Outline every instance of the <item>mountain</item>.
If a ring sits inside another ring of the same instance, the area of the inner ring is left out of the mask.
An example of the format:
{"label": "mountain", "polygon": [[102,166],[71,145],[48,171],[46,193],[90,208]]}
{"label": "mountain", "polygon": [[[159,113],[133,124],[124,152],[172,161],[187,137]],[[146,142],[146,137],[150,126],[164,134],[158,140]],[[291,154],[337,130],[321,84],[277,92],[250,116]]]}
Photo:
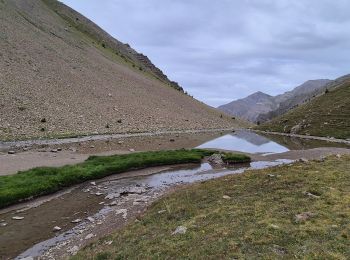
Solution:
{"label": "mountain", "polygon": [[61,137],[85,134],[134,132],[189,129],[220,128],[240,126],[241,122],[225,115],[185,94],[182,88],[177,83],[172,81],[143,54],[137,52],[128,45],[115,39],[91,21],[65,5],[55,0],[0,0],[0,90],[0,140],[46,137]]}
{"label": "mountain", "polygon": [[269,112],[264,114],[264,113],[260,114],[257,118],[257,122],[265,122],[273,118],[283,114],[287,112],[291,109],[305,102],[307,102],[312,98],[321,93],[324,92],[328,84],[333,81],[326,79],[321,79],[317,80],[310,80],[297,87],[291,91],[282,94],[275,97],[275,101],[278,107]]}
{"label": "mountain", "polygon": [[255,122],[259,114],[268,112],[275,108],[276,104],[273,97],[269,95],[262,92],[256,92],[243,99],[240,99],[218,107],[218,109],[228,114],[232,115],[236,117],[242,118],[252,122]]}
{"label": "mountain", "polygon": [[320,79],[318,80],[310,80],[295,88],[291,91],[286,92],[283,94],[275,96],[271,96],[261,92],[257,92],[243,99],[238,100],[219,107],[218,109],[235,116],[240,117],[255,123],[260,122],[264,122],[282,114],[287,112],[287,111],[317,95],[325,90],[327,84],[332,81],[325,79]]}
{"label": "mountain", "polygon": [[320,95],[314,98],[310,101],[289,111],[289,112],[257,127],[258,129],[262,130],[306,135],[321,136],[326,136],[338,138],[349,139],[350,137],[350,75],[346,75],[327,84],[327,90]]}

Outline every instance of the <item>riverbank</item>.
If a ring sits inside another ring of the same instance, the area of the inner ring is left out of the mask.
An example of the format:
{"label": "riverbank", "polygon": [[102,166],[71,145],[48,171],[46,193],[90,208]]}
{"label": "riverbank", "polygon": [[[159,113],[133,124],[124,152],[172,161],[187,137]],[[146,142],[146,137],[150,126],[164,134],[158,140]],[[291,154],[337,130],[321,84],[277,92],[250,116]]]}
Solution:
{"label": "riverbank", "polygon": [[[166,165],[172,165],[188,163],[200,163],[205,156],[209,156],[215,153],[215,151],[207,150],[194,149],[192,150],[183,150],[163,151],[134,153],[126,155],[100,156],[92,156],[82,163],[74,165],[69,165],[61,167],[48,167],[36,168],[26,171],[16,173],[18,174],[7,176],[0,176],[0,208],[31,198],[52,193],[67,187],[90,180],[102,178],[106,176],[143,168]],[[243,155],[226,154],[222,160],[236,163],[242,162],[250,162],[250,158]]]}
{"label": "riverbank", "polygon": [[240,175],[233,175],[185,187],[155,202],[143,216],[120,231],[104,238],[82,250],[74,259],[86,259],[99,258],[103,259],[128,258],[179,258],[184,257],[195,258],[205,255],[210,258],[287,258],[291,257],[308,258],[346,259],[350,257],[349,237],[350,213],[348,206],[350,199],[349,155],[330,157],[321,161],[307,161],[260,170],[250,171]]}
{"label": "riverbank", "polygon": [[332,137],[310,136],[312,135],[301,135],[288,133],[276,132],[270,131],[266,131],[254,129],[250,129],[249,131],[269,135],[274,135],[285,136],[289,137],[307,139],[316,140],[329,142],[336,143],[341,143],[350,145],[350,139],[339,139]]}

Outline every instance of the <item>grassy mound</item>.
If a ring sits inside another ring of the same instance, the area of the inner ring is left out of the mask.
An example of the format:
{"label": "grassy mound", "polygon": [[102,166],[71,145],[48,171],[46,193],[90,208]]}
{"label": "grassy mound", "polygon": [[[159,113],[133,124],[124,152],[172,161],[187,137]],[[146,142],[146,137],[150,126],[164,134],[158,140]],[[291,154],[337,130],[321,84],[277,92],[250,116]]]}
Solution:
{"label": "grassy mound", "polygon": [[[291,166],[283,166],[262,170],[250,171],[244,174],[231,176],[196,184],[182,189],[156,202],[139,222],[132,223],[121,231],[98,241],[79,252],[75,259],[243,259],[301,259],[350,259],[350,173],[349,155],[341,158],[331,157],[322,162],[297,163]],[[186,234],[171,234],[179,225],[187,228]],[[108,245],[104,242],[111,240],[112,244]]]}
{"label": "grassy mound", "polygon": [[327,91],[327,93],[315,98],[309,102],[296,108],[281,116],[273,119],[257,127],[260,130],[289,133],[328,137],[326,136],[344,139],[350,138],[350,79],[346,78],[336,87]]}
{"label": "grassy mound", "polygon": [[61,167],[42,167],[20,172],[14,175],[6,176],[0,176],[0,208],[10,205],[25,199],[55,192],[63,188],[89,180],[100,178],[110,175],[136,169],[142,169],[147,167],[187,163],[199,163],[203,157],[213,154],[216,151],[202,150],[197,149],[189,150],[184,150],[165,151],[143,152],[124,155],[104,156],[100,157],[96,156],[92,156],[82,163],[75,165],[69,165]]}
{"label": "grassy mound", "polygon": [[247,163],[251,162],[251,158],[249,156],[242,154],[225,153],[223,156],[223,160],[224,162],[229,164],[242,163]]}

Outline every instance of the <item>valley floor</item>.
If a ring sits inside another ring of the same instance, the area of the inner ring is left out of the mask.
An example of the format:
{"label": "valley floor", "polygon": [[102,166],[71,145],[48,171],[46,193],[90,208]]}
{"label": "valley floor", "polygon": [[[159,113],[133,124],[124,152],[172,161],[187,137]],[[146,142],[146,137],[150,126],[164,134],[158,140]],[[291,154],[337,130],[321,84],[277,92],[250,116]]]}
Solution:
{"label": "valley floor", "polygon": [[349,259],[350,255],[350,187],[350,173],[349,155],[338,155],[322,160],[302,162],[260,170],[255,170],[238,175],[233,175],[181,188],[175,192],[164,197],[153,204],[144,215],[131,222],[123,229],[98,241],[79,252],[75,259],[176,259],[180,258],[201,259],[205,256],[210,259],[226,259],[241,258],[250,259],[263,258],[272,259],[291,258],[324,259]]}

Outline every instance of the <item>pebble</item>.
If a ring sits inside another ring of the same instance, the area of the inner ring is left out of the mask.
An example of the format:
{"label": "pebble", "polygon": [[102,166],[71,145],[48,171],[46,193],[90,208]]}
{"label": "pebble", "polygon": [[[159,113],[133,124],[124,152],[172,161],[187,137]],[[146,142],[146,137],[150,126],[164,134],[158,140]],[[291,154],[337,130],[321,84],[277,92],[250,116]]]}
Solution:
{"label": "pebble", "polygon": [[13,220],[20,220],[24,219],[24,217],[16,216],[12,217]]}
{"label": "pebble", "polygon": [[91,145],[90,148],[95,148],[95,146],[93,145]]}
{"label": "pebble", "polygon": [[110,245],[114,242],[112,241],[107,241],[106,240],[105,245]]}
{"label": "pebble", "polygon": [[231,197],[227,195],[225,195],[224,194],[223,199],[230,199]]}
{"label": "pebble", "polygon": [[85,237],[85,241],[86,240],[90,239],[94,237],[94,234],[91,233],[89,234]]}
{"label": "pebble", "polygon": [[115,212],[117,214],[115,215],[123,214],[122,218],[123,217],[125,220],[127,216],[127,209],[120,209]]}
{"label": "pebble", "polygon": [[135,149],[129,149],[130,152],[135,152]]}
{"label": "pebble", "polygon": [[57,153],[59,151],[56,149],[52,149],[51,152],[53,153]]}
{"label": "pebble", "polygon": [[172,235],[179,234],[185,234],[187,232],[187,228],[183,226],[178,226],[174,232],[173,231]]}
{"label": "pebble", "polygon": [[70,222],[72,223],[78,223],[82,221],[81,219],[76,219],[72,221]]}
{"label": "pebble", "polygon": [[11,150],[12,151],[8,151],[8,154],[15,154],[15,151]]}
{"label": "pebble", "polygon": [[1,224],[0,222],[0,227],[4,227],[8,225],[6,222],[2,222]]}
{"label": "pebble", "polygon": [[119,141],[116,143],[120,144],[123,144],[123,141]]}
{"label": "pebble", "polygon": [[165,213],[167,211],[165,210],[159,210],[158,213],[159,214]]}
{"label": "pebble", "polygon": [[95,222],[95,219],[91,217],[88,217],[87,220],[91,222]]}
{"label": "pebble", "polygon": [[97,196],[100,196],[104,194],[100,192],[98,192],[94,194]]}
{"label": "pebble", "polygon": [[55,231],[60,231],[62,229],[60,227],[56,226],[53,228],[53,231],[57,232]]}
{"label": "pebble", "polygon": [[95,186],[96,184],[96,182],[90,182],[91,185]]}

